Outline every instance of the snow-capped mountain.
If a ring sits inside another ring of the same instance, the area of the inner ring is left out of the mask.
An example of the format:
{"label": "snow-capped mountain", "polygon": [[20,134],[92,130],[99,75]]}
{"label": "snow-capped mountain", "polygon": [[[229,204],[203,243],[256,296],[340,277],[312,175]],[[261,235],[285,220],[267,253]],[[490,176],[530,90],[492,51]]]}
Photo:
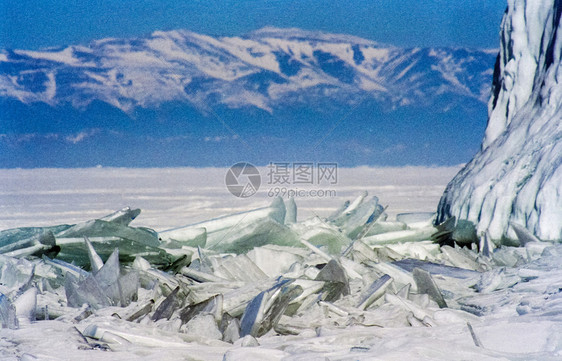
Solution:
{"label": "snow-capped mountain", "polygon": [[145,37],[130,39],[101,39],[88,44],[38,50],[0,50],[0,167],[84,167],[97,165],[158,167],[167,166],[227,166],[242,160],[262,165],[281,160],[323,160],[347,166],[364,165],[454,165],[466,162],[477,149],[485,127],[486,108],[497,50],[480,50],[459,48],[399,48],[352,36],[291,29],[264,28],[240,37],[214,37],[181,30],[155,32]]}
{"label": "snow-capped mountain", "polygon": [[373,99],[389,110],[402,106],[438,106],[437,110],[445,111],[451,103],[462,104],[465,98],[485,103],[489,96],[489,87],[496,50],[473,50],[461,48],[419,48],[405,49],[384,45],[357,37],[291,29],[265,28],[241,37],[213,37],[185,31],[157,31],[146,37],[133,39],[104,39],[81,45],[35,51],[21,50],[5,50],[0,53],[0,97],[30,104],[41,102],[54,106],[69,104],[76,108],[84,108],[93,101],[101,101],[127,112],[139,107],[153,108],[165,102],[176,101],[185,102],[204,112],[218,104],[231,108],[255,107],[271,113],[278,107],[297,104],[314,105],[317,100],[328,99],[345,104],[353,104],[365,99]]}
{"label": "snow-capped mountain", "polygon": [[474,158],[449,184],[439,206],[439,222],[451,216],[476,222],[479,233],[488,232],[491,238],[498,241],[503,238],[516,239],[511,223],[523,226],[543,240],[562,240],[562,21],[562,0],[510,0],[502,24],[500,57],[496,67],[489,107],[489,120],[481,150]]}

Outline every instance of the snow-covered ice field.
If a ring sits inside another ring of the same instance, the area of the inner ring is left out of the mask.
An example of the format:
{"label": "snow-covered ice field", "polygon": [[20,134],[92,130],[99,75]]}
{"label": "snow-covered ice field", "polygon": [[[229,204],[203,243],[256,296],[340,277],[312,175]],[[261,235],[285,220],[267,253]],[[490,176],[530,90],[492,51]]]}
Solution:
{"label": "snow-covered ice field", "polygon": [[[304,322],[314,322],[314,312],[321,312],[317,322],[329,322],[314,329],[306,329],[297,335],[276,335],[271,332],[258,339],[259,345],[252,346],[239,341],[232,344],[209,338],[206,329],[201,329],[200,334],[169,332],[165,323],[143,324],[127,322],[115,316],[127,310],[114,307],[103,309],[81,321],[72,319],[83,311],[77,309],[61,321],[20,322],[19,330],[0,329],[0,360],[269,360],[559,360],[562,356],[562,268],[562,247],[544,243],[532,242],[525,247],[510,247],[496,254],[493,269],[464,278],[433,275],[450,307],[441,309],[419,295],[401,297],[388,292],[382,305],[357,314],[345,311],[347,299],[341,301],[336,308],[327,304],[311,308],[310,319],[305,315],[300,318]],[[0,170],[0,229],[27,226],[43,226],[79,222],[103,216],[125,206],[138,207],[144,211],[132,224],[161,230],[266,205],[273,200],[266,195],[269,185],[265,184],[257,195],[248,199],[239,199],[228,193],[224,184],[225,169],[96,169],[25,169]],[[343,202],[364,190],[378,197],[390,216],[409,211],[430,212],[434,210],[448,180],[458,171],[459,167],[441,168],[408,167],[404,168],[369,168],[339,169],[338,184],[328,187],[337,191],[336,197],[318,198],[296,198],[300,221],[315,215],[326,217]],[[491,261],[473,262],[460,254],[436,255],[431,245],[408,243],[412,253],[430,251],[425,255],[432,261],[442,260],[457,266],[479,267]],[[97,349],[81,338],[90,324],[107,331],[104,340],[110,344],[113,351]],[[138,300],[149,298],[143,290]],[[467,321],[472,325],[474,336],[470,333]],[[140,307],[136,302],[127,309]]]}
{"label": "snow-covered ice field", "polygon": [[142,212],[132,225],[151,227],[158,231],[213,218],[218,216],[247,210],[267,205],[273,200],[267,193],[279,187],[295,190],[313,190],[336,191],[325,197],[295,197],[299,212],[299,221],[314,215],[326,216],[348,199],[352,199],[364,190],[378,197],[383,205],[388,205],[387,212],[390,216],[404,212],[434,212],[447,183],[459,170],[460,166],[450,167],[354,168],[338,168],[337,183],[332,185],[313,185],[291,184],[283,186],[268,183],[267,168],[260,168],[262,184],[258,193],[246,199],[238,198],[229,193],[225,184],[226,168],[190,168],[138,169],[126,168],[46,169],[0,169],[0,229],[30,226],[45,226],[67,223],[71,224],[103,216],[123,207],[140,208]]}

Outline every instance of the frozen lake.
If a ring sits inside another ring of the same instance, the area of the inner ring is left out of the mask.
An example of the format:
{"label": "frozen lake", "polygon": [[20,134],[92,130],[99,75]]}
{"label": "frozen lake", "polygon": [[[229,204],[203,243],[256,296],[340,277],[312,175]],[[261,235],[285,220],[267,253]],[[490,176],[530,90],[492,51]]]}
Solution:
{"label": "frozen lake", "polygon": [[[353,168],[339,168],[335,184],[269,184],[268,171],[265,167],[259,169],[262,176],[262,184],[257,194],[245,199],[232,196],[225,185],[226,168],[174,168],[152,169],[111,168],[61,169],[0,169],[0,229],[30,226],[44,226],[68,223],[75,223],[103,216],[123,207],[140,208],[142,212],[132,225],[149,227],[159,230],[175,227],[200,221],[226,214],[244,211],[269,204],[272,200],[268,193],[273,194],[276,188],[306,192],[304,196],[295,198],[299,211],[299,221],[314,215],[327,216],[346,200],[352,199],[362,191],[368,191],[370,196],[377,196],[383,205],[388,206],[387,211],[390,217],[403,212],[433,212],[449,180],[460,170],[460,166],[451,167]],[[309,190],[324,191],[325,197],[307,196]]]}
{"label": "frozen lake", "polygon": [[[0,328],[0,360],[137,360],[317,360],[452,360],[559,360],[562,354],[561,321],[562,309],[561,276],[562,246],[543,242],[531,242],[524,247],[501,247],[488,257],[449,247],[440,250],[431,242],[396,244],[390,254],[404,253],[408,257],[461,268],[470,276],[457,278],[438,273],[433,276],[447,301],[448,308],[441,308],[425,294],[413,292],[404,296],[399,290],[405,283],[417,287],[409,272],[398,271],[384,261],[368,262],[369,268],[347,259],[365,271],[350,277],[353,293],[332,303],[315,303],[304,312],[283,320],[284,324],[303,329],[297,334],[278,334],[272,331],[258,338],[253,348],[239,340],[231,344],[212,337],[213,327],[200,327],[185,333],[177,331],[177,325],[165,319],[151,322],[147,315],[140,323],[125,321],[127,315],[141,308],[151,297],[164,302],[157,289],[139,289],[139,299],[126,307],[105,307],[82,319],[83,308],[63,308],[67,301],[63,286],[54,291],[44,283],[32,310],[63,309],[64,315],[55,320],[20,323],[19,330]],[[22,169],[0,170],[0,229],[79,222],[101,217],[125,206],[140,208],[144,211],[132,224],[162,230],[267,205],[273,199],[267,194],[285,187],[267,183],[267,169],[260,169],[262,184],[257,194],[244,200],[231,195],[225,185],[226,169],[197,169],[191,168],[151,169],[92,168],[88,169]],[[301,190],[301,196],[296,198],[300,221],[314,215],[327,216],[343,203],[364,191],[377,196],[391,218],[401,212],[433,212],[447,183],[460,167],[355,168],[339,170],[336,184],[286,185],[287,190]],[[360,311],[354,302],[363,288],[379,276],[371,267],[383,267],[376,272],[390,272],[397,289],[390,287],[376,306]],[[1,272],[19,269],[21,278],[0,277],[0,288],[13,297],[32,268],[30,262],[6,257]],[[100,347],[95,346],[97,341],[84,341],[83,334],[92,329],[99,330]],[[48,277],[41,260],[36,260],[41,277]],[[310,196],[311,191],[323,191],[327,197]],[[28,305],[18,297],[19,307]],[[3,281],[14,283],[9,288]]]}

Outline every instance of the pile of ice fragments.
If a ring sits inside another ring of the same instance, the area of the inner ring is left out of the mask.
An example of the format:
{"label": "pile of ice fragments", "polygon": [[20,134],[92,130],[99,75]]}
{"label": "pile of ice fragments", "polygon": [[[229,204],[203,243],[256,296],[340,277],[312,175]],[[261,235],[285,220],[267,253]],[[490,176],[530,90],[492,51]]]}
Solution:
{"label": "pile of ice fragments", "polygon": [[[461,323],[476,347],[481,343],[470,325],[481,316],[492,313],[508,291],[521,287],[538,275],[542,260],[562,255],[560,248],[538,240],[521,227],[512,225],[520,240],[519,247],[495,245],[485,237],[477,238],[472,224],[449,220],[436,228],[432,224],[434,215],[426,213],[400,214],[391,222],[376,197],[368,198],[366,192],[325,219],[317,217],[296,223],[296,202],[278,198],[270,206],[162,232],[128,226],[141,211],[126,208],[105,217],[78,224],[39,228],[21,228],[0,231],[0,320],[3,328],[13,329],[53,319],[71,325],[76,338],[75,347],[86,350],[117,351],[133,347],[184,347],[196,345],[215,347],[233,358],[248,359],[233,351],[232,347],[258,346],[263,337],[294,335],[315,337],[330,330],[353,328],[433,327],[442,324]],[[559,281],[533,299],[518,298],[516,308],[519,315],[531,313],[560,292],[562,285]],[[369,350],[368,345],[354,345],[351,351]],[[270,356],[282,351],[270,349]]]}

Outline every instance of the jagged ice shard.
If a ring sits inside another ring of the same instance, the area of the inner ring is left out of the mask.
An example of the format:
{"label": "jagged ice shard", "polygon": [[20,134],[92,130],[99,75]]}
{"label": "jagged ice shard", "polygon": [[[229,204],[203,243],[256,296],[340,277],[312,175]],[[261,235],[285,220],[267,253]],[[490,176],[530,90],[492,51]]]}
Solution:
{"label": "jagged ice shard", "polygon": [[[268,359],[281,350],[288,359],[340,355],[344,358],[363,359],[399,359],[410,359],[421,353],[431,352],[432,359],[511,359],[518,352],[522,359],[551,359],[562,354],[560,339],[560,323],[562,290],[560,286],[562,246],[540,241],[514,223],[522,247],[488,246],[487,251],[435,244],[428,236],[416,235],[417,240],[391,237],[392,242],[370,246],[364,241],[372,224],[388,217],[365,193],[354,202],[347,202],[332,219],[315,217],[287,225],[281,223],[284,208],[280,199],[270,206],[176,229],[182,239],[162,240],[158,248],[186,253],[172,263],[151,262],[140,255],[120,261],[120,248],[125,244],[119,235],[136,234],[139,229],[100,220],[64,227],[109,240],[101,250],[116,246],[107,260],[97,253],[101,242],[92,243],[87,235],[81,239],[84,246],[74,250],[81,260],[89,259],[91,266],[83,268],[49,256],[28,255],[22,258],[0,255],[0,358],[27,353],[41,354],[53,352],[53,344],[70,351],[67,360],[83,359],[87,352],[98,349],[112,352],[112,358],[133,358],[142,354],[151,359],[184,359],[190,353],[204,360],[230,359],[234,352],[239,359]],[[279,244],[279,233],[252,233],[232,243],[215,238],[218,246],[226,245],[233,253],[201,246],[195,248],[182,244],[202,228],[212,234],[234,226],[242,216],[250,219],[245,227],[271,219],[298,243],[293,246]],[[431,218],[427,213],[401,214],[376,231],[394,234],[397,228],[425,233]],[[5,243],[16,250],[28,244],[20,241],[44,229],[5,230]],[[101,225],[103,236],[95,235],[92,226]],[[254,243],[255,237],[266,240],[268,244]],[[141,241],[134,246],[144,249]]]}
{"label": "jagged ice shard", "polygon": [[562,0],[509,0],[507,10],[502,21],[500,53],[496,63],[489,106],[489,120],[481,149],[448,185],[439,205],[437,223],[453,216],[475,222],[479,236],[487,230],[493,241],[518,239],[509,222],[523,226],[541,240],[562,240],[562,26],[561,22]]}

